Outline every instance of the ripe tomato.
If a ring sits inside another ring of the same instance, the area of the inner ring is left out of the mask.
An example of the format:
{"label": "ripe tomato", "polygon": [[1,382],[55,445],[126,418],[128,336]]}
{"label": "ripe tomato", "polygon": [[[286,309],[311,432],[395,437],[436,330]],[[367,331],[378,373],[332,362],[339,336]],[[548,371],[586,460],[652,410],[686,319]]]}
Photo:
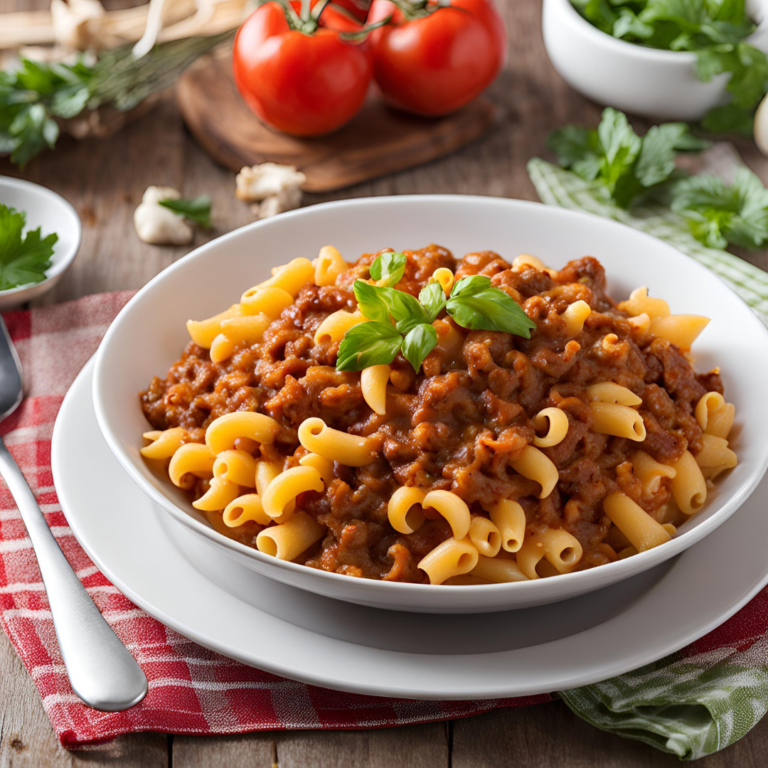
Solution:
{"label": "ripe tomato", "polygon": [[[236,85],[249,107],[267,124],[287,133],[299,136],[312,136],[334,131],[350,120],[361,107],[372,77],[371,52],[365,43],[346,42],[343,38],[344,33],[360,31],[360,27],[324,6],[322,18],[300,18],[300,3],[292,1],[290,10],[274,2],[269,2],[256,10],[243,24],[236,36],[233,55],[233,66]],[[329,28],[325,23],[332,23],[334,28]]]}
{"label": "ripe tomato", "polygon": [[392,13],[392,22],[371,32],[374,61],[374,77],[385,98],[394,105],[408,111],[427,116],[440,116],[455,111],[479,95],[495,78],[503,65],[506,51],[506,33],[503,21],[491,0],[451,0],[450,6],[440,8],[435,0],[416,0],[410,3],[399,1],[396,6],[388,0],[374,0],[367,20],[372,24]]}

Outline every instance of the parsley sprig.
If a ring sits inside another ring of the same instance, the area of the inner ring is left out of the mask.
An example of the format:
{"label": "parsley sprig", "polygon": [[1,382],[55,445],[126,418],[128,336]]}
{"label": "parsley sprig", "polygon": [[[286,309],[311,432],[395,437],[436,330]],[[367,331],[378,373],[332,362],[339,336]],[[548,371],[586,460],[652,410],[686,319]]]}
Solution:
{"label": "parsley sprig", "polygon": [[744,0],[570,0],[586,19],[603,32],[625,41],[666,50],[696,52],[698,78],[705,82],[722,73],[730,73],[727,90],[731,95],[731,103],[711,110],[702,122],[704,128],[714,133],[727,132],[751,133],[754,110],[768,88],[768,57],[759,49],[744,41],[757,27],[748,16]]}
{"label": "parsley sprig", "polygon": [[746,168],[741,168],[736,172],[733,185],[729,186],[716,176],[706,175],[693,176],[676,184],[672,194],[672,210],[686,218],[693,234],[696,238],[710,247],[725,249],[730,244],[750,248],[761,248],[768,244],[768,192],[758,177]]}
{"label": "parsley sprig", "polygon": [[443,310],[460,326],[472,330],[502,331],[529,339],[535,325],[516,302],[503,291],[492,286],[489,277],[477,275],[458,280],[447,299],[440,284],[432,281],[421,290],[418,298],[392,287],[402,279],[406,264],[406,255],[392,252],[380,255],[370,266],[370,275],[378,283],[374,285],[362,280],[356,280],[353,288],[361,313],[370,321],[353,326],[346,334],[339,347],[336,366],[338,370],[361,370],[372,365],[390,364],[400,351],[418,373],[424,360],[437,344],[437,333],[433,324]]}
{"label": "parsley sprig", "polygon": [[58,239],[57,234],[52,233],[43,238],[41,234],[41,228],[24,232],[26,221],[26,214],[0,204],[0,290],[6,290],[23,285],[38,283],[44,280],[46,270],[50,268],[54,245]]}
{"label": "parsley sprig", "polygon": [[603,110],[601,121],[597,129],[587,129],[570,125],[549,135],[547,142],[548,148],[557,155],[559,164],[589,181],[595,181],[603,186],[607,195],[625,209],[656,191],[675,174],[675,158],[678,152],[700,151],[708,147],[709,143],[691,134],[685,123],[670,123],[654,126],[642,137],[636,134],[623,113],[612,108]]}

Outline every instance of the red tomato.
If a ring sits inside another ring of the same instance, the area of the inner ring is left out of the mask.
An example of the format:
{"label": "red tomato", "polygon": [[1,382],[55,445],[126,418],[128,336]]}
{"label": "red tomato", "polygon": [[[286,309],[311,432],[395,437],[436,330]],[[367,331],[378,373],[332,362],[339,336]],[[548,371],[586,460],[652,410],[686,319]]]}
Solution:
{"label": "red tomato", "polygon": [[421,16],[409,20],[400,8],[387,0],[373,0],[367,23],[373,23],[393,14],[392,23],[372,32],[370,37],[374,56],[374,77],[386,99],[404,110],[427,116],[440,116],[455,111],[479,95],[495,78],[503,65],[506,51],[506,33],[503,21],[491,0],[451,0],[450,6],[425,13],[438,5],[434,0],[415,6],[413,16]]}
{"label": "red tomato", "polygon": [[[246,103],[265,123],[287,133],[299,136],[312,136],[334,131],[350,120],[361,107],[372,77],[371,53],[365,44],[346,42],[339,37],[339,32],[360,29],[327,7],[324,11],[319,24],[333,23],[334,29],[324,26],[308,27],[309,34],[290,27],[283,9],[276,2],[269,2],[256,10],[239,29],[234,43],[233,62],[235,82]],[[300,12],[300,3],[293,2],[293,9]]]}

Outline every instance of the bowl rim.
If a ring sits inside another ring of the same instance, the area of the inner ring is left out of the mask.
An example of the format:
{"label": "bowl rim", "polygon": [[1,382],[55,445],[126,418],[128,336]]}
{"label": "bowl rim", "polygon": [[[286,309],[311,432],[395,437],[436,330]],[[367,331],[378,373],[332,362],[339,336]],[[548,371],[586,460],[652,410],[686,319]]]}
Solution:
{"label": "bowl rim", "polygon": [[27,190],[51,201],[63,208],[70,214],[73,222],[73,244],[69,251],[65,251],[59,260],[55,261],[47,271],[43,280],[37,283],[31,283],[0,291],[0,298],[10,296],[39,288],[64,273],[71,265],[78,253],[82,240],[82,222],[74,207],[63,196],[40,184],[22,179],[0,175],[0,187],[19,188]]}
{"label": "bowl rim", "polygon": [[[620,55],[631,56],[646,62],[654,61],[683,66],[696,66],[696,52],[690,51],[674,51],[649,47],[614,37],[599,29],[582,16],[569,0],[544,0],[544,4],[551,3],[557,3],[567,22],[579,27],[581,32],[592,42],[596,45],[600,45]],[[755,0],[756,14],[760,14],[760,19],[755,19],[756,29],[742,41],[749,42],[753,40],[758,33],[765,29],[768,21],[768,2],[764,0]],[[763,51],[764,47],[756,46]]]}
{"label": "bowl rim", "polygon": [[[712,276],[711,270],[686,256],[671,244],[617,221],[592,214],[525,200],[474,195],[425,194],[368,197],[322,203],[249,224],[205,243],[164,269],[133,296],[111,323],[95,355],[93,386],[94,407],[100,430],[112,453],[136,484],[160,507],[174,519],[212,543],[252,560],[303,577],[327,580],[340,586],[359,587],[378,593],[433,594],[437,585],[393,582],[369,579],[353,579],[345,575],[309,568],[304,565],[271,557],[225,536],[193,516],[148,482],[122,444],[120,437],[109,428],[108,410],[102,396],[102,382],[109,375],[105,359],[113,337],[121,323],[158,284],[193,260],[202,259],[246,233],[274,225],[278,219],[284,222],[303,217],[307,213],[343,207],[351,208],[401,203],[450,201],[468,204],[481,201],[526,209],[547,210],[561,217],[590,221],[592,225],[613,229],[619,237],[627,229],[656,248],[660,245],[685,261],[690,268]],[[572,594],[579,594],[612,584],[649,569],[686,550],[723,524],[752,494],[768,469],[768,442],[760,463],[724,503],[718,512],[695,527],[676,536],[664,545],[598,567],[559,575],[557,580],[565,593],[567,584],[579,583],[583,589]],[[525,589],[532,595],[549,591],[552,579],[537,579],[519,582],[475,585],[440,585],[442,595],[447,589],[466,595],[515,590],[522,594]],[[735,296],[750,313],[754,326],[768,348],[768,329],[728,284],[719,281],[721,288]],[[604,577],[609,574],[615,575],[611,580]]]}

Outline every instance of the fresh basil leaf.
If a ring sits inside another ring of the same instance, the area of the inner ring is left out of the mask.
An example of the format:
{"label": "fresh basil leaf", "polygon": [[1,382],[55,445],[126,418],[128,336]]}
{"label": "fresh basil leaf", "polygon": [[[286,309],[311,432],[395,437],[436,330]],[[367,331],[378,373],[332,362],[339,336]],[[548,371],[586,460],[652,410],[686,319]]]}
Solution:
{"label": "fresh basil leaf", "polygon": [[352,327],[346,334],[339,347],[336,366],[337,370],[361,370],[372,365],[385,364],[391,363],[401,348],[403,338],[394,327],[387,323],[375,322],[365,322]]}
{"label": "fresh basil leaf", "polygon": [[430,323],[434,321],[445,306],[446,300],[445,294],[443,288],[437,281],[433,281],[423,288],[419,295],[419,301],[426,311]]}
{"label": "fresh basil leaf", "polygon": [[415,372],[418,373],[427,355],[433,350],[437,343],[437,334],[435,328],[430,324],[419,324],[410,330],[403,340],[402,349],[403,354],[412,366]]}
{"label": "fresh basil leaf", "polygon": [[45,279],[45,272],[52,264],[53,247],[59,237],[54,233],[42,238],[40,227],[22,235],[26,220],[25,214],[0,204],[0,291],[32,283],[38,283]]}
{"label": "fresh basil leaf", "polygon": [[481,276],[472,276],[461,280],[456,284],[446,305],[447,312],[459,325],[467,329],[506,332],[530,339],[531,331],[537,327],[517,303],[501,290],[491,286],[489,277]]}
{"label": "fresh basil leaf", "polygon": [[384,281],[380,284],[384,287],[390,287],[396,285],[402,278],[405,271],[407,260],[406,256],[402,253],[396,252],[390,252],[379,255],[370,266],[370,274],[373,279],[377,281]]}
{"label": "fresh basil leaf", "polygon": [[738,134],[751,137],[753,134],[754,110],[750,109],[739,108],[732,104],[711,109],[702,121],[701,125],[707,131],[714,134]]}
{"label": "fresh basil leaf", "polygon": [[400,333],[405,334],[418,324],[430,322],[426,311],[416,298],[405,292],[389,288],[381,288],[382,295],[391,315],[396,322],[397,329]]}
{"label": "fresh basil leaf", "polygon": [[600,172],[605,184],[612,191],[621,176],[628,172],[641,150],[642,142],[630,125],[625,115],[617,110],[608,108],[603,111],[601,122],[598,127],[598,134],[603,154]]}
{"label": "fresh basil leaf", "polygon": [[391,324],[389,310],[383,295],[385,289],[371,285],[362,280],[356,280],[353,286],[353,290],[361,312],[368,320]]}
{"label": "fresh basil leaf", "polygon": [[205,229],[211,229],[211,200],[206,194],[193,199],[167,199],[159,201],[160,205],[169,209],[183,216],[188,219],[197,223]]}

